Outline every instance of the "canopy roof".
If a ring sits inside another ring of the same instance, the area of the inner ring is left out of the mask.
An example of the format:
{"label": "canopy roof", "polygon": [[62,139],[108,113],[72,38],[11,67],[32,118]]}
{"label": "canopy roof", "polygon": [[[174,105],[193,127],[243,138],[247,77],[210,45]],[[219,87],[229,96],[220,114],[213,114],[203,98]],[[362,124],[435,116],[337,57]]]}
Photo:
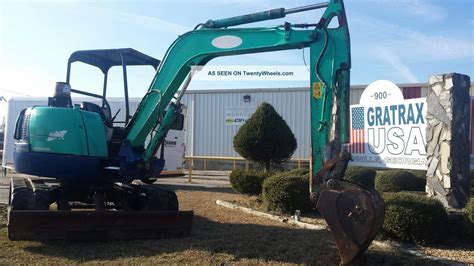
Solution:
{"label": "canopy roof", "polygon": [[153,66],[156,70],[160,62],[161,61],[157,59],[142,53],[131,48],[121,48],[117,49],[111,49],[89,50],[83,50],[72,53],[69,59],[68,63],[70,64],[77,61],[85,63],[94,66],[98,67],[105,75],[112,66],[122,66],[122,57],[126,66],[135,65],[137,66],[142,65],[148,65]]}

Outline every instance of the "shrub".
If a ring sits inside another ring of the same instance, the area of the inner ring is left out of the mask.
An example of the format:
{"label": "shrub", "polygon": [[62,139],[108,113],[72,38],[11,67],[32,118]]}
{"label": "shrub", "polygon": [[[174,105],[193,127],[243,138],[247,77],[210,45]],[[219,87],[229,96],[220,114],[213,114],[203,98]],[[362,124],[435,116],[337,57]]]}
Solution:
{"label": "shrub", "polygon": [[381,171],[376,175],[375,180],[375,189],[380,192],[398,192],[403,190],[412,191],[425,191],[425,186],[426,182],[425,179],[420,178],[416,176],[412,173],[408,171],[402,170],[388,170],[384,171]]}
{"label": "shrub", "polygon": [[466,218],[468,225],[467,224],[467,229],[469,234],[474,237],[474,198],[471,198],[470,200],[465,207]]}
{"label": "shrub", "polygon": [[309,179],[305,176],[292,175],[287,172],[284,172],[270,177],[264,181],[263,186],[263,194],[262,192],[264,206],[270,211],[275,211],[285,213],[292,213],[296,210],[306,211],[312,209],[312,204],[309,199]]}
{"label": "shrub", "polygon": [[282,163],[291,157],[297,146],[296,138],[287,124],[283,119],[270,104],[264,102],[258,107],[256,111],[245,123],[238,131],[233,140],[235,150],[243,157],[251,161],[262,163],[269,172],[271,163]]}
{"label": "shrub", "polygon": [[409,182],[408,183],[407,187],[412,191],[425,191],[426,183],[426,171],[422,170],[409,170],[408,172],[412,173],[415,177],[414,179],[408,179]]}
{"label": "shrub", "polygon": [[363,185],[372,189],[374,189],[374,181],[376,174],[377,174],[375,170],[371,168],[361,167],[348,167],[346,171],[344,176],[344,180]]}
{"label": "shrub", "polygon": [[240,193],[244,194],[253,195],[259,195],[262,191],[262,186],[263,182],[268,175],[264,172],[250,171],[235,170],[231,172],[229,177],[231,185],[232,185],[233,189]]}
{"label": "shrub", "polygon": [[471,198],[470,200],[465,207],[467,218],[471,223],[474,223],[474,198]]}
{"label": "shrub", "polygon": [[470,174],[470,195],[473,196],[474,196],[474,171],[471,171]]}
{"label": "shrub", "polygon": [[407,170],[411,173],[416,177],[415,179],[411,180],[410,188],[412,188],[409,190],[416,191],[425,191],[426,183],[426,175],[427,171],[425,170]]}
{"label": "shrub", "polygon": [[414,194],[406,193],[386,193],[384,197],[386,208],[385,218],[381,232],[383,237],[390,238],[401,241],[423,244],[435,242],[443,239],[448,218],[447,214],[443,206],[438,200]]}
{"label": "shrub", "polygon": [[405,179],[405,183],[403,187],[403,190],[416,191],[423,191],[424,193],[426,186],[426,178],[422,178],[415,176],[415,178],[410,178],[406,180]]}
{"label": "shrub", "polygon": [[309,169],[302,168],[300,169],[295,169],[287,171],[285,171],[274,174],[275,175],[288,177],[289,176],[300,176],[302,177],[308,174],[309,174]]}
{"label": "shrub", "polygon": [[406,170],[411,173],[417,177],[423,179],[425,179],[426,181],[426,177],[427,171],[425,170]]}

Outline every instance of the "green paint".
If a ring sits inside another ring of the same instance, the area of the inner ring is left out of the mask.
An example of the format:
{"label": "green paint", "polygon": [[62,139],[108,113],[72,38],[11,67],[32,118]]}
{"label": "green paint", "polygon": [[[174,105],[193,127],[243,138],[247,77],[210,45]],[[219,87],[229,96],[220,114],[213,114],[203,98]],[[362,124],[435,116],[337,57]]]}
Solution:
{"label": "green paint", "polygon": [[99,114],[93,112],[81,111],[82,116],[84,124],[87,134],[87,140],[89,151],[89,156],[107,156],[108,154],[106,135],[105,128]]}
{"label": "green paint", "polygon": [[285,8],[278,8],[276,9],[250,14],[228,18],[216,20],[210,20],[205,23],[204,26],[210,28],[223,28],[238,25],[268,20],[281,18],[285,17]]}
{"label": "green paint", "polygon": [[[310,88],[316,83],[321,82],[321,86],[314,86],[320,90],[316,93],[317,99],[309,95],[311,99],[312,151],[313,175],[322,168],[324,159],[323,151],[329,140],[329,133],[331,129],[331,113],[335,96],[340,110],[340,118],[336,125],[338,139],[343,143],[348,142],[349,85],[350,56],[350,42],[343,3],[337,0],[332,0],[329,4],[322,17],[319,27],[309,30],[277,27],[273,28],[246,28],[214,29],[206,27],[183,34],[170,46],[148,90],[132,120],[133,122],[127,125],[127,139],[133,147],[141,146],[150,132],[155,128],[156,133],[148,146],[143,156],[144,161],[148,162],[164,139],[179,110],[176,106],[169,104],[187,76],[193,66],[203,66],[215,57],[296,49],[310,47],[311,67]],[[217,26],[234,25],[254,20],[271,19],[262,13],[257,13],[251,18],[241,16],[228,19],[213,21]],[[327,28],[332,18],[339,19],[340,27],[333,29]],[[221,45],[217,40],[228,38],[223,36],[230,36],[234,43]],[[316,191],[319,184],[315,182],[311,191]]]}
{"label": "green paint", "polygon": [[77,108],[34,107],[30,109],[29,139],[31,151],[36,152],[41,152],[76,155],[91,156],[107,156],[107,147],[104,128],[99,115],[95,113],[82,111]]}

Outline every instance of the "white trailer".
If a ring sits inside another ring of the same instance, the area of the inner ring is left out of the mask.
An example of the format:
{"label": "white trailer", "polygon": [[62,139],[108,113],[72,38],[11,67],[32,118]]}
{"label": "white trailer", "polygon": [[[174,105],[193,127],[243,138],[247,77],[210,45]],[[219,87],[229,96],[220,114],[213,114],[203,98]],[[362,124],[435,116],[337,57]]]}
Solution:
{"label": "white trailer", "polygon": [[[0,102],[0,133],[4,131],[2,166],[4,175],[9,171],[14,171],[13,159],[14,145],[14,140],[13,136],[15,130],[16,120],[19,114],[23,109],[34,106],[48,106],[48,97],[29,97],[19,96],[17,97],[12,97]],[[165,141],[164,150],[165,165],[161,175],[166,176],[179,176],[184,175],[183,168],[185,149],[185,145],[184,141],[185,135],[185,127],[182,131],[174,130],[170,130]],[[116,119],[113,126],[123,126],[125,122],[125,104],[123,98],[118,98],[110,97],[108,100],[113,116],[120,109]],[[73,104],[79,104],[84,101],[94,103],[101,105],[103,100],[90,97],[73,97]],[[130,113],[133,114],[136,110],[141,99],[139,98],[129,98]],[[160,156],[161,148],[157,153],[158,158]],[[183,112],[186,118],[186,110],[184,107]]]}

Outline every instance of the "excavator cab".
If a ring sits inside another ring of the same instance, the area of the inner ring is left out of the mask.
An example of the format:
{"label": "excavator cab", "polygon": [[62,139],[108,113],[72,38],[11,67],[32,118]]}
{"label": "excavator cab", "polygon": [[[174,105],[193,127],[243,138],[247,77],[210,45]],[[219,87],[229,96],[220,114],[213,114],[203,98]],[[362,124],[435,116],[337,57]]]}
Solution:
{"label": "excavator cab", "polygon": [[[131,48],[121,48],[117,49],[108,49],[86,50],[77,51],[72,53],[68,61],[66,79],[65,84],[60,82],[60,85],[70,85],[72,64],[75,62],[80,62],[99,68],[104,75],[102,95],[92,93],[76,89],[69,88],[70,92],[100,99],[102,102],[100,106],[96,104],[88,102],[82,103],[81,107],[85,110],[99,113],[104,120],[109,120],[113,118],[111,108],[106,98],[108,86],[107,86],[109,70],[114,66],[118,66],[122,67],[123,77],[123,86],[125,106],[125,119],[122,121],[113,121],[114,123],[126,125],[129,121],[130,117],[130,110],[127,73],[127,66],[151,66],[156,71],[161,61],[157,59],[145,54]],[[54,102],[57,97],[58,88],[56,88],[56,93],[55,97],[50,98],[50,103]],[[102,112],[97,108],[98,106],[102,111]]]}

